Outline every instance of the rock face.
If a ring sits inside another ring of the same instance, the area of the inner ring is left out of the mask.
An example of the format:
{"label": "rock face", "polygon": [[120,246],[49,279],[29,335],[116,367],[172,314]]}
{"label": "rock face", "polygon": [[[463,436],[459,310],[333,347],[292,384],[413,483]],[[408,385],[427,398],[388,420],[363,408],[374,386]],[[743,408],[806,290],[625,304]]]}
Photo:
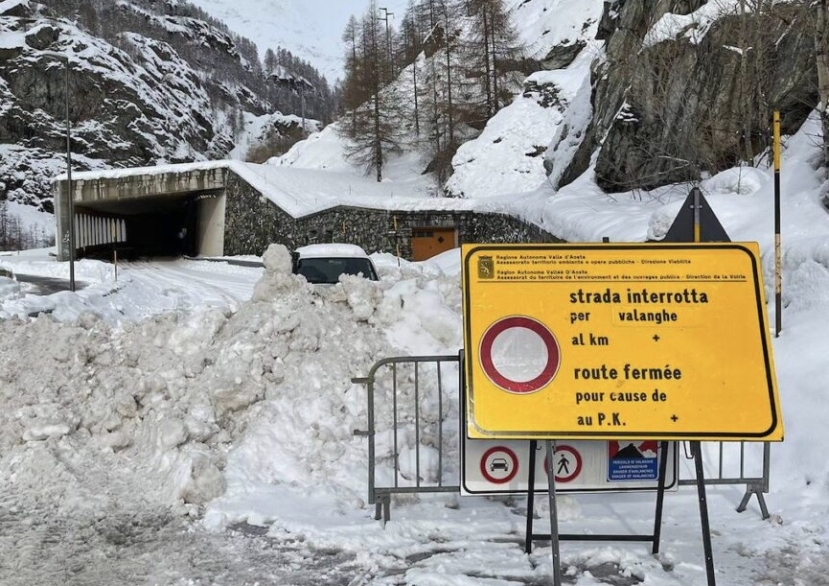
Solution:
{"label": "rock face", "polygon": [[[66,171],[66,121],[68,104],[73,171],[115,167],[129,167],[224,158],[234,148],[235,134],[243,126],[245,114],[259,116],[276,110],[253,48],[253,58],[233,37],[208,23],[192,17],[158,13],[138,2],[107,3],[83,21],[62,19],[60,14],[34,2],[11,3],[11,8],[0,15],[0,33],[6,40],[0,54],[0,200],[16,201],[52,213],[51,178]],[[108,19],[106,31],[97,19]]]}
{"label": "rock face", "polygon": [[543,69],[552,70],[565,68],[571,64],[579,53],[583,50],[586,45],[585,41],[580,39],[570,44],[564,45],[558,45],[554,47],[549,51],[541,62]]}
{"label": "rock face", "polygon": [[599,33],[606,41],[604,57],[594,64],[592,80],[594,115],[578,153],[561,177],[562,186],[583,172],[596,150],[596,181],[606,191],[622,191],[698,179],[703,172],[716,172],[757,155],[769,145],[772,110],[781,110],[784,134],[798,128],[817,101],[814,45],[805,8],[796,5],[776,4],[771,11],[741,15],[715,12],[704,0],[662,0],[657,2],[619,1],[607,2]]}

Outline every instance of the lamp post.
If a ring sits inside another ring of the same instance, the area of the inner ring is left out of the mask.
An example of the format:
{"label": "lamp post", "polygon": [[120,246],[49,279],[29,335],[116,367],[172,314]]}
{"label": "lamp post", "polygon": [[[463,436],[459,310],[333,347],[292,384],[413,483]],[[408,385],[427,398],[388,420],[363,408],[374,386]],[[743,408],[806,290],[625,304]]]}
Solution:
{"label": "lamp post", "polygon": [[71,125],[69,104],[70,88],[70,67],[68,54],[60,53],[52,51],[43,51],[42,54],[57,58],[63,61],[65,72],[65,122],[66,144],[66,155],[68,198],[67,210],[68,214],[69,256],[69,281],[70,291],[75,291],[75,273],[74,269],[75,253],[75,225],[74,198],[72,180],[71,135]]}
{"label": "lamp post", "polygon": [[66,153],[68,196],[69,234],[69,271],[70,291],[75,292],[75,286],[74,261],[75,259],[75,231],[74,198],[72,180],[71,141],[71,126],[69,104],[69,82],[70,72],[68,54],[65,58],[65,112],[66,134]]}

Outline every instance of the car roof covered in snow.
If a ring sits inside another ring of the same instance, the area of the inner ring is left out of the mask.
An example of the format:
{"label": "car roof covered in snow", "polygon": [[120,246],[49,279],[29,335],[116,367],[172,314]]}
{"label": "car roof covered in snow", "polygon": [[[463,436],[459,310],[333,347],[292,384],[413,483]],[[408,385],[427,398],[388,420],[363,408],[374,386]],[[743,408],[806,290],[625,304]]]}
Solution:
{"label": "car roof covered in snow", "polygon": [[368,256],[364,249],[357,245],[341,243],[327,243],[323,244],[313,244],[297,248],[295,252],[302,258],[332,258],[343,257],[352,258],[356,257],[361,258]]}

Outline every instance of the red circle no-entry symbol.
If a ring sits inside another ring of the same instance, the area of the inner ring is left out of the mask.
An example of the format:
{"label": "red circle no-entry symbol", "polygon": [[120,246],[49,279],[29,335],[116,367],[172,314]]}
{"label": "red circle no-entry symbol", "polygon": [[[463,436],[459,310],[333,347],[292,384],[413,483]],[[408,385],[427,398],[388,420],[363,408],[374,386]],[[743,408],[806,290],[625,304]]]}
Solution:
{"label": "red circle no-entry symbol", "polygon": [[[531,393],[540,390],[554,379],[560,366],[560,347],[553,333],[541,322],[532,318],[524,316],[511,316],[495,322],[487,329],[481,339],[479,353],[481,367],[488,378],[498,387],[509,392],[521,394]],[[540,373],[532,379],[523,381],[512,379],[500,372],[493,358],[493,346],[500,335],[513,328],[523,328],[536,334],[541,340],[547,352],[547,360]]]}

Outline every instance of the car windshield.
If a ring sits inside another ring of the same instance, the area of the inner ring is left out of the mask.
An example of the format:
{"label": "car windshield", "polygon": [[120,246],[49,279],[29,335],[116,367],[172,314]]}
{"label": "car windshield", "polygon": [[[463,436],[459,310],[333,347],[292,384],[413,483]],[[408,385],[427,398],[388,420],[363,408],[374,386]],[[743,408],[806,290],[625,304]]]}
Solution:
{"label": "car windshield", "polygon": [[338,282],[341,274],[360,275],[369,280],[378,280],[374,268],[369,259],[365,258],[299,258],[297,265],[297,274],[303,275],[308,282],[316,284],[334,284]]}

